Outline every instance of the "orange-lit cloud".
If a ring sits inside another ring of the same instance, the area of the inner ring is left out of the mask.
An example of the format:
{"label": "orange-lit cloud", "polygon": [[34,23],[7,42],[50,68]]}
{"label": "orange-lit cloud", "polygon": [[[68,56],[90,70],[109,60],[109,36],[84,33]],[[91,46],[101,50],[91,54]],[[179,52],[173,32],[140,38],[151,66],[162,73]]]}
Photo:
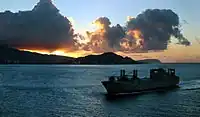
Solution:
{"label": "orange-lit cloud", "polygon": [[147,9],[136,17],[136,18],[131,17],[127,17],[127,24],[126,26],[122,26],[118,24],[116,26],[112,26],[110,21],[109,18],[105,17],[99,17],[92,23],[97,25],[97,29],[93,31],[88,31],[87,34],[87,38],[89,38],[89,42],[83,46],[83,49],[87,51],[88,50],[92,51],[96,53],[102,52],[113,51],[113,52],[120,51],[128,53],[144,52],[155,51],[160,51],[167,50],[168,46],[169,45],[171,41],[171,37],[174,37],[174,39],[177,39],[177,44],[188,46],[190,45],[190,42],[185,38],[181,32],[179,24],[179,19],[178,15],[173,12],[172,10],[161,9]]}

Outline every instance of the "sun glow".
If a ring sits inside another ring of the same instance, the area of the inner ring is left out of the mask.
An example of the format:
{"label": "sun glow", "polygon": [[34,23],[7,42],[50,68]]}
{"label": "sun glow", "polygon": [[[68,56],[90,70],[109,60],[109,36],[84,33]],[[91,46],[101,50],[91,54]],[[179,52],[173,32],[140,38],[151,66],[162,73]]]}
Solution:
{"label": "sun glow", "polygon": [[58,55],[65,55],[65,52],[61,50],[57,50],[52,52],[49,54]]}
{"label": "sun glow", "polygon": [[135,18],[131,16],[127,16],[127,21],[130,21]]}
{"label": "sun glow", "polygon": [[31,52],[37,53],[44,54],[49,54],[49,51],[43,50],[34,50],[24,49],[20,49],[18,50]]}
{"label": "sun glow", "polygon": [[52,52],[50,52],[46,50],[34,50],[24,49],[20,49],[18,50],[32,52],[41,54],[52,55],[65,56],[78,58],[77,57],[85,56],[92,53],[93,52],[80,50],[78,51],[70,52],[66,52],[63,50],[56,50]]}
{"label": "sun glow", "polygon": [[101,23],[96,21],[96,22],[91,23],[98,29],[104,29],[106,27],[104,26],[106,25],[102,24]]}
{"label": "sun glow", "polygon": [[144,41],[143,36],[141,31],[139,30],[129,30],[127,34],[130,35],[136,40],[136,44],[137,46],[141,46],[142,48]]}

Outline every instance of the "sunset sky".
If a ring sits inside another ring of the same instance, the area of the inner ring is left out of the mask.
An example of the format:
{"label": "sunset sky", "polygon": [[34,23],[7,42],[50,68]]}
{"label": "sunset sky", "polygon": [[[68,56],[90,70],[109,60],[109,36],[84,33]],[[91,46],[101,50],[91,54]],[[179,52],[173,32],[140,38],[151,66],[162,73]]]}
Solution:
{"label": "sunset sky", "polygon": [[[180,19],[180,25],[182,25],[181,29],[182,33],[187,40],[191,42],[191,45],[189,46],[175,44],[176,39],[172,37],[172,43],[169,44],[167,49],[162,50],[164,51],[152,52],[138,52],[136,53],[132,51],[131,52],[115,51],[117,53],[121,55],[132,57],[134,59],[147,59],[154,58],[159,59],[164,62],[200,62],[200,31],[199,33],[200,27],[200,22],[199,7],[200,1],[198,0],[138,0],[53,0],[53,4],[60,10],[61,15],[65,16],[71,23],[76,33],[79,33],[84,36],[86,31],[93,31],[92,35],[94,35],[94,30],[98,30],[91,24],[100,17],[107,17],[110,21],[112,26],[119,24],[122,26],[126,26],[127,17],[130,16],[135,18],[139,14],[148,9],[170,9],[178,15]],[[12,12],[25,11],[32,10],[35,5],[40,1],[38,0],[2,0],[0,6],[0,12],[5,12],[3,11],[9,10]],[[89,54],[97,54],[97,52],[90,51],[86,51],[83,49],[77,50],[75,51],[70,49],[65,52],[62,52],[63,48],[63,44],[61,49],[51,51],[51,53],[61,55],[71,56],[76,57],[83,56]],[[42,52],[45,53],[49,53],[44,50],[40,49],[35,50],[28,48],[25,46],[18,49],[22,49]]]}

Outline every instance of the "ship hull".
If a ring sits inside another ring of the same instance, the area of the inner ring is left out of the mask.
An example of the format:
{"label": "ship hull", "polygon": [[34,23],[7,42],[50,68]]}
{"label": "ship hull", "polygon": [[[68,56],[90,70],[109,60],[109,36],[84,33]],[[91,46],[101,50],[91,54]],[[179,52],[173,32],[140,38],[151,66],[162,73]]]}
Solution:
{"label": "ship hull", "polygon": [[154,90],[158,89],[169,88],[178,86],[179,82],[179,79],[175,78],[175,79],[168,81],[170,80],[165,81],[161,80],[163,81],[155,81],[151,79],[147,79],[149,78],[145,79],[137,79],[130,81],[102,81],[103,86],[104,86],[107,91],[107,93],[111,95],[124,94],[132,93],[136,92],[140,92]]}

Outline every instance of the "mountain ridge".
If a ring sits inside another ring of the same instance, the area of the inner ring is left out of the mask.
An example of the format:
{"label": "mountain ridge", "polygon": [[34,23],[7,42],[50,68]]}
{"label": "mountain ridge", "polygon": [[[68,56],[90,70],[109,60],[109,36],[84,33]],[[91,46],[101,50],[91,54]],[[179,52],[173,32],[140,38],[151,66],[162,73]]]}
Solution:
{"label": "mountain ridge", "polygon": [[0,60],[0,64],[97,64],[101,65],[114,64],[141,64],[145,63],[145,62],[133,60],[132,58],[128,57],[123,57],[112,52],[107,52],[102,54],[96,55],[90,55],[82,57],[75,58],[71,57],[54,55],[50,55],[37,53],[35,52],[23,51],[13,48],[6,46],[0,46],[0,55],[1,53]]}

